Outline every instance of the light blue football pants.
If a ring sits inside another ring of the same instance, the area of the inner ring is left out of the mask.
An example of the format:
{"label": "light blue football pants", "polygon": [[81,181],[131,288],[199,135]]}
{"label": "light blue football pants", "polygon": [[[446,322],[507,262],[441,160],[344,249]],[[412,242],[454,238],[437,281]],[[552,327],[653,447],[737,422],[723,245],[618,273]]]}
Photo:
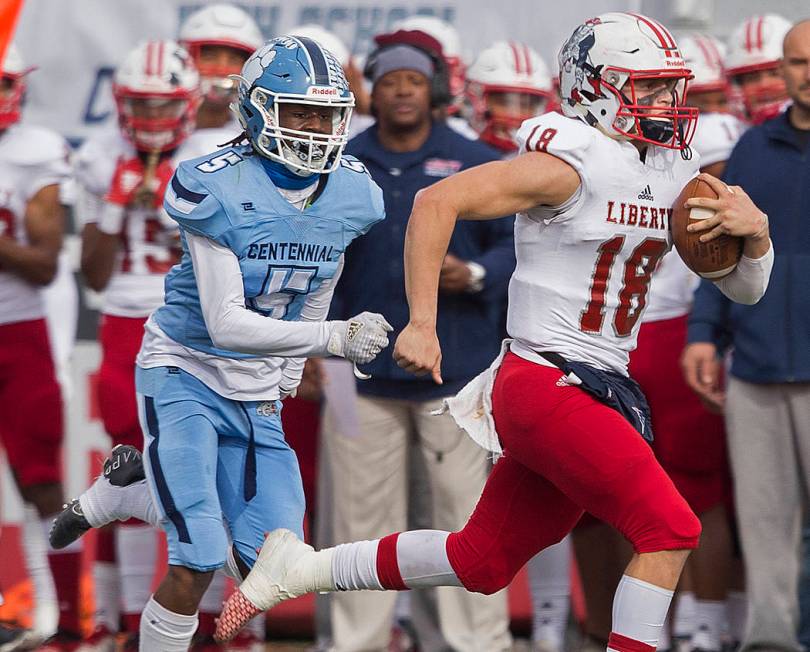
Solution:
{"label": "light blue football pants", "polygon": [[136,374],[140,421],[145,436],[144,461],[149,486],[162,517],[162,525],[167,534],[169,563],[201,571],[209,571],[223,567],[231,540],[243,562],[253,566],[266,533],[277,528],[288,528],[303,538],[304,496],[297,458],[285,440],[280,417],[281,401],[236,401],[222,397],[191,375],[176,367],[160,367],[145,369],[137,367]]}

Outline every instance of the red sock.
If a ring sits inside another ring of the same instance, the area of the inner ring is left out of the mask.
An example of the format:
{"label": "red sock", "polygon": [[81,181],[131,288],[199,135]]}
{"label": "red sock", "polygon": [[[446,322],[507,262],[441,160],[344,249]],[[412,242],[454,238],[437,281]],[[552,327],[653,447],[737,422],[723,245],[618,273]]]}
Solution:
{"label": "red sock", "polygon": [[218,614],[199,612],[198,617],[198,623],[197,634],[205,636],[213,636],[216,628],[215,620]]}
{"label": "red sock", "polygon": [[388,590],[407,590],[400,571],[397,558],[397,540],[400,533],[397,533],[386,536],[379,540],[377,552],[376,565],[377,574],[381,585]]}
{"label": "red sock", "polygon": [[49,553],[48,558],[56,589],[60,611],[59,628],[72,634],[81,635],[82,633],[80,618],[80,593],[81,563],[82,555],[80,551],[73,553]]}
{"label": "red sock", "polygon": [[121,615],[122,625],[122,631],[129,633],[138,633],[140,628],[141,613],[125,613]]}
{"label": "red sock", "polygon": [[98,530],[96,534],[96,561],[101,562],[112,563],[116,563],[115,526],[108,526]]}
{"label": "red sock", "polygon": [[637,640],[612,632],[609,637],[607,649],[617,652],[655,652],[656,648]]}

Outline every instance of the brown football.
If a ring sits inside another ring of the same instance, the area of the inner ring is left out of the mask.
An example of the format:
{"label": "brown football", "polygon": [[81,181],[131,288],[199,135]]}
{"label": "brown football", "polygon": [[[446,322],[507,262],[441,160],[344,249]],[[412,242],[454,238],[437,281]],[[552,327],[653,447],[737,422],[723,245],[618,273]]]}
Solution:
{"label": "brown football", "polygon": [[686,184],[674,204],[670,226],[675,247],[683,261],[690,269],[704,278],[716,280],[730,274],[735,268],[741,257],[744,238],[728,235],[722,235],[707,243],[700,242],[699,238],[704,232],[689,233],[686,228],[692,222],[711,217],[715,211],[703,208],[684,208],[685,201],[693,197],[717,198],[717,194],[709,184],[695,177]]}

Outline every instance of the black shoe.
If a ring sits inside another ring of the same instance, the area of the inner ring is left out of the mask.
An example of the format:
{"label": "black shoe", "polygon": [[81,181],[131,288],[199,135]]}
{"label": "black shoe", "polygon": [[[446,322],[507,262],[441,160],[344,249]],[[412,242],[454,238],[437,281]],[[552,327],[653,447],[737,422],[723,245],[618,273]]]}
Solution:
{"label": "black shoe", "polygon": [[51,546],[55,549],[61,549],[71,544],[79,538],[92,527],[83,514],[79,499],[75,499],[65,506],[63,511],[59,513],[54,520],[49,533],[49,541]]}
{"label": "black shoe", "polygon": [[145,475],[141,452],[131,445],[118,445],[112,449],[110,457],[105,460],[103,467],[103,476],[114,486],[123,487],[145,479]]}
{"label": "black shoe", "polygon": [[[114,447],[109,457],[104,461],[102,478],[113,486],[122,487],[144,480],[145,476],[141,454],[134,446],[124,445]],[[63,510],[55,519],[49,534],[50,545],[55,549],[60,549],[66,547],[79,538],[92,527],[83,514],[79,499],[75,499],[65,506]],[[103,481],[100,477],[96,482]]]}
{"label": "black shoe", "polygon": [[13,650],[22,650],[26,640],[29,630],[18,627],[4,625],[0,625],[0,652],[10,652]]}

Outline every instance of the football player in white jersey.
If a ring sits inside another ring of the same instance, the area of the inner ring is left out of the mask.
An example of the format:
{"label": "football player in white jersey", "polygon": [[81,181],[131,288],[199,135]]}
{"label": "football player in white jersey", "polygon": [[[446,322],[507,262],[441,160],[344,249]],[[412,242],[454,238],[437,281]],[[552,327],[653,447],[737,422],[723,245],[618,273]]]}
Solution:
{"label": "football player in white jersey", "polygon": [[17,649],[17,645],[35,646],[60,631],[55,647],[81,636],[78,608],[81,546],[71,546],[64,555],[54,554],[43,539],[51,519],[63,503],[61,447],[64,427],[62,399],[54,367],[40,289],[53,281],[62,244],[64,215],[59,200],[59,187],[69,176],[68,145],[60,135],[43,128],[19,124],[26,75],[32,70],[25,65],[19,50],[12,43],[5,52],[0,71],[0,440],[24,502],[23,544],[29,575],[33,583],[35,604],[32,631],[0,631],[4,649]]}
{"label": "football player in white jersey", "polygon": [[[518,151],[517,132],[524,121],[546,112],[553,101],[555,94],[547,65],[536,51],[524,43],[512,41],[498,41],[482,51],[467,70],[466,98],[471,112],[469,121],[481,140],[501,151],[504,159],[512,158]],[[556,652],[563,649],[570,608],[570,567],[571,559],[570,538],[566,537],[563,541],[546,549],[531,559],[527,566],[532,607],[532,637],[534,649],[538,652]]]}
{"label": "football player in white jersey", "polygon": [[[708,650],[718,649],[724,617],[724,601],[728,582],[728,568],[732,555],[725,505],[729,498],[729,476],[722,419],[708,413],[684,383],[678,362],[685,341],[686,323],[698,277],[687,268],[674,250],[663,257],[652,279],[636,350],[631,354],[630,373],[641,386],[650,403],[656,437],[653,447],[660,462],[703,524],[702,545],[687,564],[687,590],[682,581],[672,627],[673,635],[692,647]],[[720,177],[730,152],[746,125],[729,112],[729,87],[722,64],[723,44],[703,34],[690,34],[677,38],[680,51],[693,76],[689,88],[689,103],[701,109],[695,135],[690,147],[700,155],[701,171]],[[623,560],[630,552],[609,526],[594,519],[583,519],[575,532],[576,545],[588,606],[588,635],[598,641],[609,633],[611,601],[599,585],[610,585],[614,577],[620,577]],[[658,648],[667,649],[670,644],[662,639]],[[607,567],[616,572],[605,575]]]}
{"label": "football player in white jersey", "polygon": [[728,53],[724,61],[726,72],[731,82],[738,108],[742,115],[753,124],[759,124],[779,114],[789,102],[784,80],[779,68],[782,57],[782,43],[792,24],[780,15],[769,13],[750,17],[745,20],[734,29],[729,39]]}
{"label": "football player in white jersey", "polygon": [[[654,266],[671,245],[669,225],[673,202],[699,165],[688,149],[697,111],[685,105],[685,87],[690,76],[671,34],[658,22],[637,14],[609,13],[580,24],[560,52],[562,115],[553,113],[525,122],[520,132],[521,154],[513,160],[486,164],[443,180],[419,193],[410,220],[405,250],[406,281],[411,321],[398,339],[394,355],[401,367],[441,382],[441,348],[435,333],[437,290],[441,265],[456,219],[491,219],[514,211],[517,266],[510,285],[508,331],[513,338],[493,365],[449,402],[450,411],[476,441],[501,456],[467,525],[460,532],[419,531],[394,534],[379,540],[347,544],[316,552],[283,529],[270,534],[252,572],[224,607],[217,634],[227,639],[250,614],[309,591],[402,589],[434,585],[455,585],[486,594],[503,588],[530,558],[568,533],[585,510],[616,527],[634,546],[635,553],[617,589],[608,649],[620,652],[654,652],[683,563],[698,544],[701,524],[651,453],[649,412],[643,395],[626,371]],[[717,212],[697,226],[705,242],[724,232],[745,238],[744,255],[735,271],[716,285],[736,301],[756,302],[766,290],[773,258],[766,217],[742,190],[706,176],[721,198],[689,200],[687,205],[709,207]]]}
{"label": "football player in white jersey", "polygon": [[184,20],[179,31],[179,43],[190,53],[199,72],[202,101],[197,112],[195,132],[180,146],[176,157],[178,161],[191,159],[215,151],[240,133],[240,128],[229,108],[230,103],[236,99],[236,83],[230,76],[239,73],[245,61],[264,41],[261,31],[253,19],[243,9],[229,4],[213,4],[197,10]]}
{"label": "football player in white jersey", "polygon": [[[99,337],[102,349],[102,362],[99,371],[98,402],[104,427],[115,445],[129,444],[141,449],[144,438],[138,421],[134,382],[135,358],[141,344],[144,323],[149,314],[162,303],[164,274],[180,259],[177,234],[161,205],[165,187],[174,170],[173,153],[192,131],[199,100],[199,77],[189,54],[172,40],[143,42],[127,54],[114,76],[114,94],[117,106],[118,126],[84,143],[76,155],[74,174],[77,188],[76,217],[83,226],[81,268],[89,288],[104,292]],[[96,575],[101,608],[100,624],[115,634],[119,620],[115,606],[121,602],[123,629],[134,637],[138,631],[140,614],[149,597],[157,555],[155,534],[151,527],[135,520],[99,534],[97,557],[100,562],[118,562],[118,576]]]}

